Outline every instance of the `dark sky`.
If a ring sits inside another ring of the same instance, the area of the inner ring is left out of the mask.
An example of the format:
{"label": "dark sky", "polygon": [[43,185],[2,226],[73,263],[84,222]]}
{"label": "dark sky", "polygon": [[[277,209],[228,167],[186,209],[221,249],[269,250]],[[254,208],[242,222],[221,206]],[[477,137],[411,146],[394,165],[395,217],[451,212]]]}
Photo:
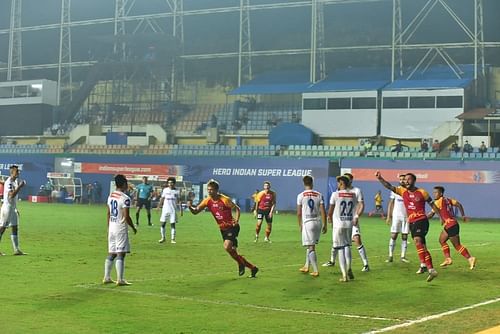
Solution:
{"label": "dark sky", "polygon": [[[362,44],[391,44],[391,29],[392,1],[387,0],[374,3],[330,5],[326,6],[325,17],[326,46],[338,46]],[[310,31],[310,8],[304,7],[281,10],[256,11],[251,13],[252,31],[253,50],[309,48]],[[236,51],[238,47],[239,13],[193,16],[185,17],[186,53],[204,53]],[[439,4],[420,28],[410,42],[415,43],[463,42],[468,40],[465,34]],[[23,64],[56,63],[58,58],[59,30],[52,30],[28,32],[23,33]],[[73,60],[87,60],[90,48],[95,55],[103,56],[111,51],[111,41],[102,41],[102,36],[113,35],[113,24],[76,27],[72,31]],[[23,26],[28,26],[57,23],[60,19],[60,8],[61,0],[23,0]],[[72,21],[114,17],[114,0],[72,0]],[[500,41],[500,0],[484,0],[485,14],[485,41]],[[130,15],[136,15],[169,11],[165,0],[139,0],[131,10]],[[239,0],[184,0],[185,10],[229,6],[239,6]],[[448,4],[457,12],[468,26],[473,27],[473,0],[447,0]],[[403,20],[408,23],[428,0],[403,0]],[[367,55],[354,55],[342,53],[330,55],[328,59],[334,62],[333,66],[349,65],[349,61],[359,58],[359,62],[368,61],[362,59]],[[10,1],[2,0],[0,4],[0,30],[9,28]],[[0,34],[0,62],[7,62],[8,34]],[[287,57],[289,65],[307,68],[308,64],[306,57]],[[500,65],[499,49],[487,51],[487,55],[491,55],[487,62]],[[460,61],[471,62],[470,52],[456,51]],[[266,58],[265,62],[267,67],[279,66],[282,62],[277,58]],[[281,2],[286,0],[251,0],[251,4],[265,4]],[[386,63],[391,59],[385,54],[372,58]],[[169,34],[171,23],[166,19],[158,22],[166,27]],[[126,26],[129,31],[135,28],[135,23],[131,23]]]}

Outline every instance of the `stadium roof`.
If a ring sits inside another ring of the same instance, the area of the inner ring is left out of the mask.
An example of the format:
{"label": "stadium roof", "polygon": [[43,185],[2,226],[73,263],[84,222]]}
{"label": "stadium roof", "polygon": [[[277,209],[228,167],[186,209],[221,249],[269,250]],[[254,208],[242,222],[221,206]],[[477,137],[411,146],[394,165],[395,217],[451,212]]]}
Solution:
{"label": "stadium roof", "polygon": [[461,77],[457,76],[449,66],[443,65],[435,65],[421,72],[415,72],[411,79],[398,79],[391,83],[391,74],[389,68],[369,68],[365,67],[338,69],[329,74],[325,79],[314,84],[309,81],[309,73],[305,71],[279,71],[265,73],[231,91],[229,95],[255,95],[278,94],[296,94],[316,92],[341,91],[356,91],[377,90],[381,89],[390,90],[429,89],[464,88],[470,85],[473,79],[474,70],[473,65],[460,65],[458,71]]}

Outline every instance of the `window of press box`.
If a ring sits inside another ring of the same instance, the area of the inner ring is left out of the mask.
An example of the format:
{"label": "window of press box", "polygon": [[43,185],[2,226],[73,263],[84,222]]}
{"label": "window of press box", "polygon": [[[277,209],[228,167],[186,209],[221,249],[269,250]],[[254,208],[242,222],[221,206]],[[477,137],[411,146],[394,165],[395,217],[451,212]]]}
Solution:
{"label": "window of press box", "polygon": [[303,109],[306,110],[325,110],[326,108],[326,98],[308,98],[303,100]]}

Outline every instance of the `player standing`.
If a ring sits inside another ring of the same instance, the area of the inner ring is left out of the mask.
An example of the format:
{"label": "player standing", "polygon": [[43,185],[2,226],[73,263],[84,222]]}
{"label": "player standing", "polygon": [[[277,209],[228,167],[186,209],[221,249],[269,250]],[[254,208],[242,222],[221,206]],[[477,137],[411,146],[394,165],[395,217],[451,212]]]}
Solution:
{"label": "player standing", "polygon": [[350,279],[354,279],[351,267],[352,257],[351,252],[352,232],[353,226],[357,226],[359,216],[363,207],[358,205],[357,195],[354,190],[348,188],[350,180],[344,175],[337,177],[337,190],[332,194],[329,202],[330,206],[328,212],[328,219],[332,224],[332,234],[333,246],[339,254],[339,263],[342,274],[340,282],[346,282]]}
{"label": "player standing", "polygon": [[[471,256],[467,248],[460,243],[460,228],[454,212],[453,207],[457,207],[459,210],[464,222],[467,221],[462,204],[455,199],[446,197],[444,197],[444,187],[440,186],[435,186],[433,192],[435,205],[439,210],[439,214],[444,222],[444,229],[441,233],[439,239],[445,258],[444,262],[439,265],[443,267],[453,264],[453,262],[450,254],[450,250],[447,241],[450,239],[454,247],[462,256],[468,260],[471,270],[475,268],[476,262],[476,257]],[[434,215],[434,210],[427,215],[430,220]]]}
{"label": "player standing", "polygon": [[315,250],[315,245],[319,242],[321,231],[324,235],[327,231],[326,216],[324,205],[323,195],[317,191],[313,190],[313,178],[310,176],[304,176],[303,179],[304,191],[297,196],[297,211],[298,223],[302,236],[302,245],[307,248],[305,265],[299,270],[304,273],[309,272],[309,267],[312,266],[313,271],[310,275],[317,278],[319,275],[317,257]]}
{"label": "player standing", "polygon": [[[408,215],[408,220],[410,227],[410,231],[416,247],[420,262],[426,264],[429,274],[427,278],[427,282],[431,281],[438,275],[437,271],[433,268],[432,257],[426,246],[426,237],[429,227],[429,222],[425,210],[425,205],[426,201],[437,213],[438,209],[427,192],[423,189],[415,186],[416,180],[416,176],[411,173],[405,174],[405,186],[394,187],[384,179],[378,170],[374,175],[384,187],[398,194],[403,197],[404,204]],[[417,272],[418,275],[426,271],[421,267]]]}
{"label": "player standing", "polygon": [[[214,180],[208,180],[207,187],[208,197],[206,198],[200,203],[196,207],[192,206],[191,200],[188,201],[188,207],[192,214],[198,214],[206,208],[211,212],[217,223],[220,229],[224,244],[225,251],[238,263],[238,272],[240,276],[244,275],[246,267],[251,269],[251,277],[254,278],[259,270],[258,268],[249,262],[237,252],[238,242],[237,238],[240,230],[239,222],[240,214],[240,208],[230,200],[230,198],[219,192],[219,183]],[[237,216],[233,217],[232,211],[234,209]]]}
{"label": "player standing", "polygon": [[153,191],[152,185],[148,184],[148,177],[144,176],[142,179],[142,183],[136,186],[137,195],[136,202],[137,200],[136,208],[137,206],[136,217],[136,226],[139,226],[139,218],[142,207],[145,207],[147,211],[148,225],[152,227],[151,218],[151,198]]}
{"label": "player standing", "polygon": [[116,285],[121,286],[132,285],[124,279],[124,266],[126,253],[130,253],[130,245],[128,235],[128,227],[130,226],[135,234],[137,231],[130,217],[129,212],[131,200],[125,193],[128,189],[126,176],[119,174],[114,177],[116,190],[110,194],[107,201],[108,211],[107,209],[108,227],[108,256],[105,261],[105,267],[103,284],[114,283],[110,275],[114,260],[116,259],[115,266],[117,274],[117,278]]}
{"label": "player standing", "polygon": [[157,208],[160,209],[161,207],[162,212],[160,218],[161,229],[160,227],[161,237],[159,243],[165,242],[166,238],[165,230],[167,219],[170,223],[171,231],[171,243],[176,244],[176,234],[177,212],[177,208],[179,208],[181,217],[182,215],[182,210],[180,206],[180,201],[179,190],[175,188],[176,180],[174,177],[169,177],[167,180],[167,187],[162,190],[161,198]]}
{"label": "player standing", "polygon": [[270,242],[269,238],[272,230],[273,214],[276,204],[276,193],[271,190],[271,184],[269,181],[265,181],[263,186],[265,190],[263,190],[257,194],[255,202],[257,221],[256,225],[256,229],[255,242],[259,241],[258,240],[261,227],[262,223],[265,218],[267,225],[265,232],[265,237],[264,241]]}
{"label": "player standing", "polygon": [[[26,184],[24,180],[20,181],[19,178],[20,171],[17,165],[13,165],[9,167],[9,172],[10,176],[5,180],[3,195],[4,200],[0,210],[0,241],[7,227],[11,227],[11,240],[14,251],[14,255],[26,255],[19,249],[18,232],[18,215],[19,213],[17,209],[18,193],[24,186]],[[4,255],[1,252],[0,255]]]}
{"label": "player standing", "polygon": [[[391,224],[391,236],[389,242],[389,255],[386,262],[393,262],[393,255],[395,248],[398,235],[401,232],[401,250],[400,261],[406,263],[410,262],[406,259],[407,241],[409,230],[408,218],[404,204],[403,198],[399,195],[391,191],[387,212],[387,224]],[[405,183],[405,175],[400,173],[399,178],[400,186],[404,187]]]}

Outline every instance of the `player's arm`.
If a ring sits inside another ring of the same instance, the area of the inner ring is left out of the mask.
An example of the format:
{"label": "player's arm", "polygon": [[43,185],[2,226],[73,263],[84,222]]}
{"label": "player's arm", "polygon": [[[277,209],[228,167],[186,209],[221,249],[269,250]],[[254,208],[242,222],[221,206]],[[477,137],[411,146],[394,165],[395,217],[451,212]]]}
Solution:
{"label": "player's arm", "polygon": [[179,195],[178,197],[177,195],[176,200],[177,204],[180,214],[180,216],[183,216],[182,202]]}
{"label": "player's arm", "polygon": [[110,214],[110,209],[108,204],[107,209],[107,225],[109,229]]}
{"label": "player's arm", "polygon": [[466,217],[463,206],[459,201],[455,200],[454,201],[452,204],[457,207],[460,212],[461,215],[464,222],[466,222],[468,221],[468,217]]}
{"label": "player's arm", "polygon": [[9,190],[8,197],[10,198],[14,198],[18,193],[24,186],[26,184],[24,180],[22,181],[21,181],[19,185],[14,189],[10,191]]}
{"label": "player's arm", "polygon": [[273,198],[272,205],[269,212],[269,217],[272,217],[273,215],[274,210],[276,206],[276,194],[274,191],[273,196]]}
{"label": "player's arm", "polygon": [[205,201],[202,201],[198,206],[194,207],[192,204],[192,200],[188,200],[187,204],[189,209],[191,213],[195,215],[201,212],[206,206]]}
{"label": "player's arm", "polygon": [[163,206],[164,201],[164,197],[162,195],[160,198],[159,204],[158,202],[157,210],[160,210]]}
{"label": "player's arm", "polygon": [[428,198],[427,201],[431,207],[434,214],[438,214],[441,220],[441,223],[444,224],[444,221],[439,213],[439,209],[435,203],[433,202],[431,198]]}
{"label": "player's arm", "polygon": [[396,188],[384,179],[381,174],[380,171],[377,170],[375,174],[375,176],[384,187],[396,193]]}
{"label": "player's arm", "polygon": [[387,224],[390,224],[392,219],[393,212],[395,199],[391,198],[388,204],[387,209],[387,216],[386,220]]}
{"label": "player's arm", "polygon": [[427,218],[429,219],[433,218],[435,214],[434,209],[433,209],[428,213],[427,214]]}
{"label": "player's arm", "polygon": [[231,201],[229,201],[232,205],[231,204],[231,209],[235,211],[235,214],[234,219],[237,225],[239,223],[241,212],[241,210],[239,206],[235,204]]}
{"label": "player's arm", "polygon": [[[129,213],[129,207],[124,207],[123,210],[124,215],[125,219],[125,221],[129,227],[131,227],[135,235],[137,232],[137,230],[133,223]],[[108,206],[108,210],[109,212],[109,208]]]}
{"label": "player's arm", "polygon": [[322,232],[324,235],[327,231],[327,224],[326,213],[325,208],[323,203],[320,203],[320,210],[322,222]]}
{"label": "player's arm", "polygon": [[328,210],[327,219],[328,223],[331,224],[332,224],[333,221],[332,220],[334,210],[335,206],[334,202],[332,205],[331,203]]}
{"label": "player's arm", "polygon": [[297,204],[297,222],[298,220],[299,231],[303,230],[302,229],[302,206],[301,204]]}

